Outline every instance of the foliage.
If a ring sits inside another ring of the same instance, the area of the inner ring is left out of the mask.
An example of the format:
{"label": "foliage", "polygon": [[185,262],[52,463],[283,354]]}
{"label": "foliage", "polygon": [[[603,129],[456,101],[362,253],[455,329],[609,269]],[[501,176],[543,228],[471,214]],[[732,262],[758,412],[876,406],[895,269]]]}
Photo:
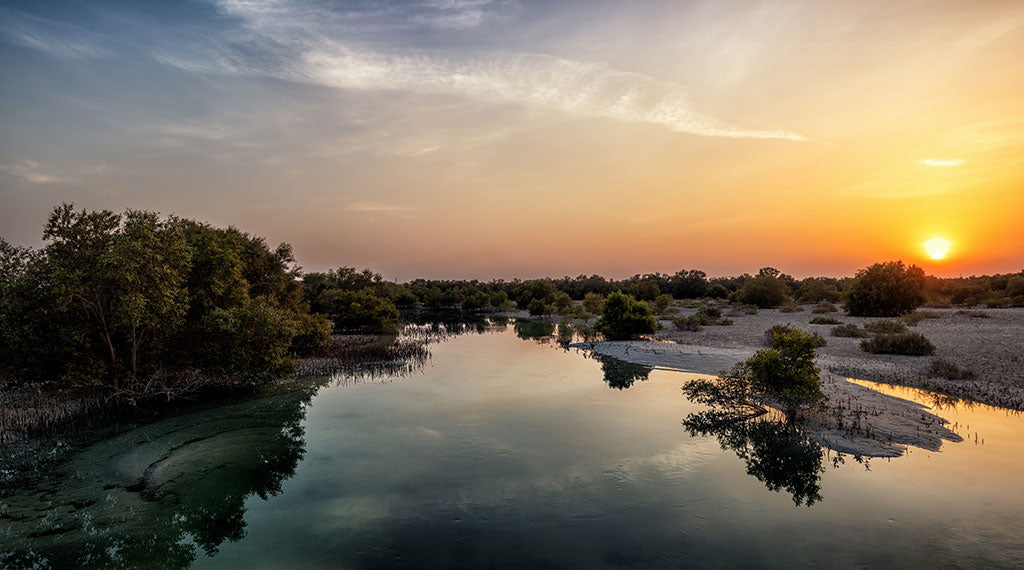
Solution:
{"label": "foliage", "polygon": [[879,334],[893,334],[902,333],[907,331],[906,326],[899,322],[890,320],[883,320],[864,323],[863,328],[869,332]]}
{"label": "foliage", "polygon": [[962,369],[953,363],[940,358],[934,360],[928,371],[929,377],[939,377],[951,380],[975,380],[977,375],[974,371],[967,369]]}
{"label": "foliage", "polygon": [[844,306],[851,316],[886,317],[894,317],[915,310],[926,301],[925,289],[926,283],[923,270],[915,266],[905,267],[901,260],[873,265],[858,272],[856,277],[847,290]]}
{"label": "foliage", "polygon": [[741,303],[754,305],[760,308],[769,308],[781,305],[788,300],[788,293],[785,281],[779,278],[777,270],[770,268],[763,268],[758,276],[749,279],[735,295],[735,299]]}
{"label": "foliage", "polygon": [[819,278],[809,278],[802,283],[796,293],[796,298],[802,303],[834,303],[839,301],[841,297],[837,281],[833,279]]}
{"label": "foliage", "polygon": [[648,304],[618,291],[609,295],[604,302],[600,319],[595,324],[595,328],[610,340],[618,340],[634,338],[640,335],[654,333],[657,329],[657,323]]}
{"label": "foliage", "polygon": [[714,299],[723,299],[728,297],[730,291],[725,286],[720,283],[713,283],[708,286],[705,292],[706,297]]}
{"label": "foliage", "polygon": [[844,323],[837,319],[829,317],[823,317],[819,316],[814,318],[809,321],[810,324],[829,325],[839,325]]}
{"label": "foliage", "polygon": [[587,292],[584,298],[582,305],[584,309],[589,313],[595,314],[600,312],[604,301],[604,296],[598,293]]}
{"label": "foliage", "polygon": [[396,307],[390,300],[375,295],[370,287],[354,291],[339,289],[330,289],[321,295],[320,302],[327,315],[333,321],[335,329],[350,331],[368,331],[373,332],[392,331],[397,327],[399,320],[399,314]]}
{"label": "foliage", "polygon": [[813,306],[810,313],[817,314],[821,314],[832,313],[837,311],[837,307],[833,303],[825,301],[822,301]]}
{"label": "foliage", "polygon": [[779,307],[779,313],[789,313],[800,312],[804,311],[804,308],[794,303],[787,303]]}
{"label": "foliage", "polygon": [[757,411],[764,404],[773,404],[781,407],[790,421],[794,421],[799,410],[821,402],[825,397],[821,390],[819,370],[815,365],[815,350],[820,345],[821,337],[796,329],[780,330],[775,333],[770,347],[756,352],[750,359],[733,367],[730,371],[722,373],[717,380],[700,379],[688,381],[682,388],[689,398],[697,402],[731,410],[744,410]]}
{"label": "foliage", "polygon": [[653,306],[655,310],[658,314],[664,313],[671,304],[673,300],[672,296],[668,294],[662,294],[654,299]]}
{"label": "foliage", "polygon": [[856,324],[851,323],[834,327],[831,332],[832,336],[838,337],[857,338],[866,338],[871,336],[871,333],[858,327]]}
{"label": "foliage", "polygon": [[183,387],[198,374],[218,375],[229,369],[256,378],[267,378],[286,373],[293,354],[310,351],[324,342],[329,331],[326,321],[310,314],[302,299],[290,246],[283,244],[271,250],[262,238],[252,237],[234,228],[220,229],[187,219],[160,217],[157,213],[129,210],[123,213],[77,210],[67,203],[53,210],[44,229],[45,248],[32,252],[0,243],[0,319],[4,343],[0,348],[0,374],[6,382],[59,379],[69,385],[101,385],[134,394],[145,393],[155,377],[164,391],[172,393],[178,380]]}
{"label": "foliage", "polygon": [[892,334],[879,334],[861,342],[861,348],[866,352],[877,354],[888,354],[914,356],[923,356],[932,354],[935,349],[934,345],[925,337],[919,333],[907,332]]}
{"label": "foliage", "polygon": [[[784,325],[778,324],[771,327],[765,331],[765,341],[768,346],[773,346],[778,343],[781,338],[800,330],[788,324]],[[813,348],[819,348],[826,345],[827,341],[816,333],[804,333],[810,336],[814,346]]]}

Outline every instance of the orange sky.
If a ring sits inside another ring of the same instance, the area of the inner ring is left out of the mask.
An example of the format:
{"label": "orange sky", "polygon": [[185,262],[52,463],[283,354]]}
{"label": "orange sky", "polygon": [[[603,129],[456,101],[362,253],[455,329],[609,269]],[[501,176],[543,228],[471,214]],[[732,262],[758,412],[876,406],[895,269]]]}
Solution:
{"label": "orange sky", "polygon": [[[1020,2],[516,2],[398,2],[387,14],[362,5],[323,7],[308,3],[210,0],[167,11],[116,5],[48,10],[30,2],[5,8],[0,37],[0,182],[0,236],[35,246],[48,210],[63,200],[90,208],[145,208],[227,224],[293,244],[302,265],[313,271],[344,265],[375,268],[389,278],[441,277],[500,278],[599,273],[614,277],[698,267],[713,275],[736,274],[771,265],[793,275],[848,275],[873,262],[900,258],[942,276],[1021,271],[1024,265],[1024,9]],[[947,260],[929,260],[922,243],[937,236],[953,242]]]}

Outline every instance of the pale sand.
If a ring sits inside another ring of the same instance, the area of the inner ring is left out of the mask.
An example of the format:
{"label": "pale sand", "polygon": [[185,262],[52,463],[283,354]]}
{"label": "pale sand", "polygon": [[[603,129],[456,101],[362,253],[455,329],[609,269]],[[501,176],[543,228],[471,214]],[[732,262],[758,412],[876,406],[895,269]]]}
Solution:
{"label": "pale sand", "polygon": [[[911,401],[890,396],[850,382],[843,377],[825,371],[822,375],[823,390],[830,399],[824,410],[806,415],[801,425],[818,442],[835,451],[868,457],[897,457],[903,454],[907,445],[937,451],[944,440],[959,442],[961,437],[947,429],[945,420],[929,412],[926,407]],[[686,345],[649,341],[602,341],[578,343],[570,346],[658,369],[708,374],[715,374],[752,355],[757,347],[733,348]]]}

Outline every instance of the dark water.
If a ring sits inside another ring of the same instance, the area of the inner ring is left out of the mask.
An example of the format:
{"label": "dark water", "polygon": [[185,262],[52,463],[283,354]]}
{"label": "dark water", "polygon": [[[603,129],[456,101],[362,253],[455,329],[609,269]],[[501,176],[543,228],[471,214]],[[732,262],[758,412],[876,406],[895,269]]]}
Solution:
{"label": "dark water", "polygon": [[[614,568],[705,567],[1021,567],[1024,563],[1024,418],[988,407],[949,408],[935,412],[953,421],[966,442],[945,445],[939,453],[914,449],[905,457],[865,464],[829,453],[768,421],[722,426],[690,416],[703,410],[685,399],[679,389],[687,375],[586,357],[549,341],[549,326],[518,323],[485,333],[461,335],[433,347],[430,361],[410,375],[354,379],[342,376],[279,396],[185,415],[139,428],[81,450],[38,483],[4,490],[0,512],[0,565],[17,567],[36,562],[57,567],[278,568],[476,567]],[[897,395],[927,400],[927,393],[886,388]]]}

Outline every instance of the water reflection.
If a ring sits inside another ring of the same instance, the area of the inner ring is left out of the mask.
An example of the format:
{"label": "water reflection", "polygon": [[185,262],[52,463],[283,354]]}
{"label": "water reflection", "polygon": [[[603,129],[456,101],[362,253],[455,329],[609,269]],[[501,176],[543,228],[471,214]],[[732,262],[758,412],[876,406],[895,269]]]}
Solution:
{"label": "water reflection", "polygon": [[[799,430],[767,414],[754,416],[719,410],[710,410],[689,415],[683,422],[683,426],[691,436],[715,436],[723,450],[733,451],[745,463],[747,473],[762,482],[769,490],[777,492],[784,490],[789,493],[797,506],[804,505],[810,506],[822,500],[821,489],[821,476],[825,469],[823,462],[825,455],[824,449]],[[837,463],[844,461],[840,455],[833,460]]]}
{"label": "water reflection", "polygon": [[632,363],[610,357],[595,354],[594,358],[600,362],[604,380],[609,387],[621,390],[629,388],[637,381],[644,381],[648,379],[652,368],[647,366]]}
{"label": "water reflection", "polygon": [[266,499],[281,492],[283,481],[293,476],[305,452],[303,421],[308,403],[318,387],[313,384],[277,397],[191,414],[142,428],[85,449],[56,473],[3,493],[0,515],[5,545],[0,554],[0,567],[135,568],[141,567],[186,568],[196,560],[199,549],[212,556],[224,542],[241,540],[245,535],[245,502],[251,495]]}

